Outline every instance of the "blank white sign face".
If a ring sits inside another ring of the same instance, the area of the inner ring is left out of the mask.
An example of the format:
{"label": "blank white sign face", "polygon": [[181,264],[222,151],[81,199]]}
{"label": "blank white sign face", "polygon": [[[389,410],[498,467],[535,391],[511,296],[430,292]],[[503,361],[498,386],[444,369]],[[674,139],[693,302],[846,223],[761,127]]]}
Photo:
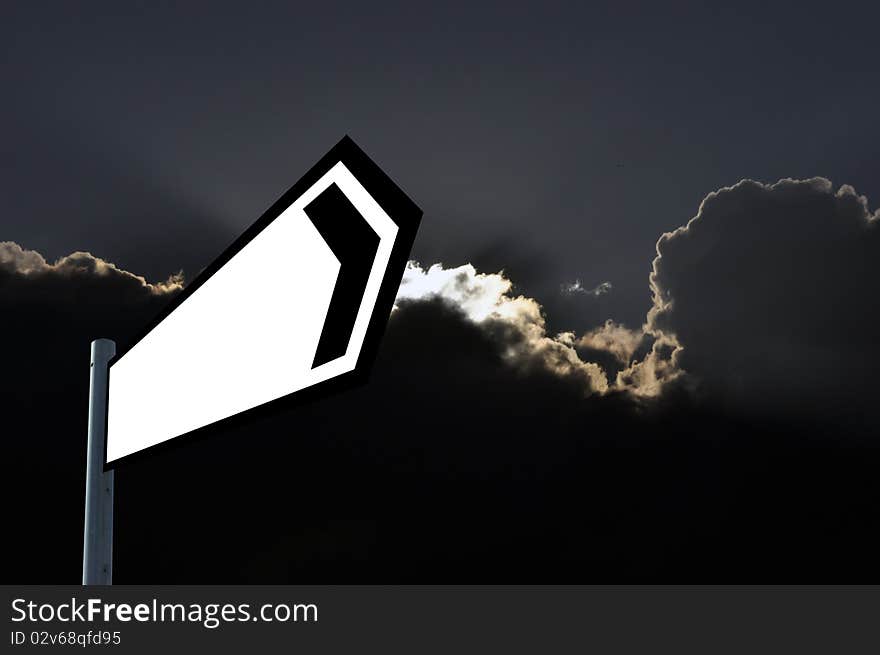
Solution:
{"label": "blank white sign face", "polygon": [[[356,370],[371,325],[378,334],[388,318],[419,217],[410,211],[406,221],[389,213],[350,169],[366,166],[375,187],[396,202],[387,203],[399,209],[401,193],[346,137],[317,167],[320,175],[314,183],[315,170],[296,186],[225,254],[221,263],[197,281],[157,325],[113,362],[110,369],[106,451],[107,464],[214,423]],[[385,285],[385,298],[378,302]]]}

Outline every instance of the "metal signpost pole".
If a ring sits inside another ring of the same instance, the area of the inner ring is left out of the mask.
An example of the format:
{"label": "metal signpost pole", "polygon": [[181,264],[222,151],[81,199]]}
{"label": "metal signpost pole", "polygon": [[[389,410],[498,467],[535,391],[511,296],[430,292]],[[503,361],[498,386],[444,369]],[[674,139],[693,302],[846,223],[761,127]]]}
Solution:
{"label": "metal signpost pole", "polygon": [[114,470],[104,471],[104,459],[108,388],[108,364],[117,351],[115,342],[108,339],[97,339],[91,343],[90,388],[88,423],[88,436],[83,559],[83,585],[112,585],[113,508]]}

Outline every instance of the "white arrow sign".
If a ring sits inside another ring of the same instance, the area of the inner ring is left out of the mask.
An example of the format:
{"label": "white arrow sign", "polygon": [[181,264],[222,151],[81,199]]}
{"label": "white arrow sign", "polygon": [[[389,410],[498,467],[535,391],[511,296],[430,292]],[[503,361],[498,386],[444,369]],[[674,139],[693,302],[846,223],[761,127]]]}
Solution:
{"label": "white arrow sign", "polygon": [[279,399],[310,392],[320,394],[363,379],[373,358],[392,307],[422,213],[347,136],[338,144],[210,266],[180,294],[144,334],[110,363],[105,465]]}

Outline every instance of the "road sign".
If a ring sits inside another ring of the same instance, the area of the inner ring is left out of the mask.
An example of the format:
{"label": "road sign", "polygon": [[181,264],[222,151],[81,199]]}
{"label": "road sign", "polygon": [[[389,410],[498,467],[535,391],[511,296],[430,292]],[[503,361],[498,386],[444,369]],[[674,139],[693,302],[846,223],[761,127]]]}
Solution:
{"label": "road sign", "polygon": [[105,467],[157,445],[258,408],[277,406],[282,399],[322,394],[362,380],[373,358],[396,295],[421,216],[421,210],[346,136],[174,300],[142,336],[113,359],[109,372]]}

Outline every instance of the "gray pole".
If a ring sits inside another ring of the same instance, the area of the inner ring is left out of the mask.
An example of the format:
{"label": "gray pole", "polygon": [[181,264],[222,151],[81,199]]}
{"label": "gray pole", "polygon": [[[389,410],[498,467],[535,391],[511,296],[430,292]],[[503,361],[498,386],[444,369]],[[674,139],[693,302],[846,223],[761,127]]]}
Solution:
{"label": "gray pole", "polygon": [[112,585],[113,508],[114,474],[112,470],[104,472],[104,461],[107,402],[108,364],[116,351],[115,341],[107,339],[96,339],[91,345],[90,392],[88,422],[88,435],[83,562],[83,585]]}

